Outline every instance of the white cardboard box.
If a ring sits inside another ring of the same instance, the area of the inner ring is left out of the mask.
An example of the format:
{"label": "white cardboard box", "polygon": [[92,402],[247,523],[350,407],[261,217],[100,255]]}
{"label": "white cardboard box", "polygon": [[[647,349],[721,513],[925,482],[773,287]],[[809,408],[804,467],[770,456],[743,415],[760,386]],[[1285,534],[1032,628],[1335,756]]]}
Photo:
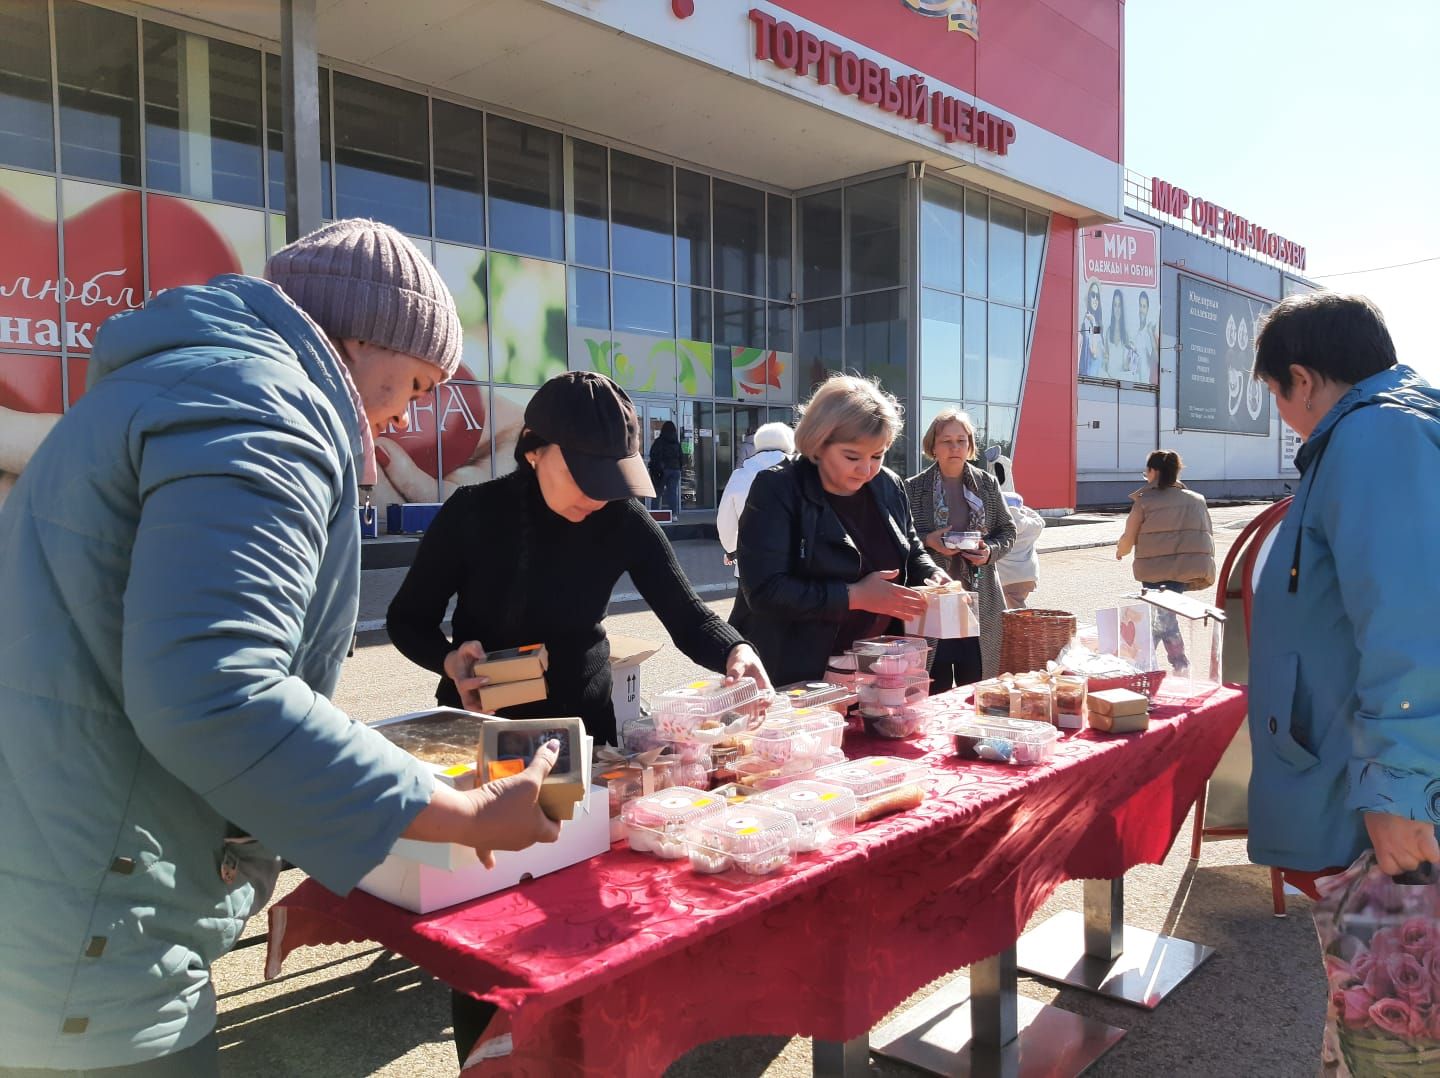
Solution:
{"label": "white cardboard box", "polygon": [[592,787],[587,800],[586,810],[562,824],[559,839],[553,844],[537,844],[519,852],[498,851],[494,854],[495,868],[486,870],[471,848],[454,844],[423,842],[403,838],[396,841],[385,861],[360,881],[359,889],[413,912],[424,914],[510,887],[525,879],[544,875],[605,852],[611,847],[608,794],[604,787]]}
{"label": "white cardboard box", "polygon": [[640,687],[641,664],[660,650],[665,645],[640,638],[617,635],[609,635],[610,659],[613,683],[612,699],[617,721],[617,728],[628,719],[639,717],[641,700]]}

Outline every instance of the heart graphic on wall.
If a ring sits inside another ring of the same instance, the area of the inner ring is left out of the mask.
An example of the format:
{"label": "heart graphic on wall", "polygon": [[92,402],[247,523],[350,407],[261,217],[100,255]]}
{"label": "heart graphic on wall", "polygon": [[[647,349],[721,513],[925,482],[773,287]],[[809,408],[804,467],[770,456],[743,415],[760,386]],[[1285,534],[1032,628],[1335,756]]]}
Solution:
{"label": "heart graphic on wall", "polygon": [[[63,340],[72,354],[88,353],[99,325],[112,314],[141,306],[145,293],[140,192],[69,180],[64,181],[64,274],[61,278],[54,179],[0,170],[0,233],[8,241],[0,247],[0,320],[4,343],[41,352],[59,352]],[[180,198],[149,196],[150,286],[152,293],[177,285],[203,282],[220,273],[239,272],[244,268],[236,250],[246,239],[233,244],[206,216],[207,208]],[[259,212],[212,207],[254,223],[263,257],[263,217]],[[63,325],[59,301],[62,292],[66,299]]]}

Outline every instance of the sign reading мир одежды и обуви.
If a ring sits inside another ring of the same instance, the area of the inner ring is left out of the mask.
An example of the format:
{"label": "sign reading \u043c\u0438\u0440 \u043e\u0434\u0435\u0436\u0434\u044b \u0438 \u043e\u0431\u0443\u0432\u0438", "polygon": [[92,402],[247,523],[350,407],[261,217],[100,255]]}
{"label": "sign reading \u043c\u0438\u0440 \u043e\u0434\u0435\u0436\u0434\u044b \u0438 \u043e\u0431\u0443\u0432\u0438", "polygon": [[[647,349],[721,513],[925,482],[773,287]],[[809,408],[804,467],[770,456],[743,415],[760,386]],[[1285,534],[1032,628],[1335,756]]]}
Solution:
{"label": "sign reading \u043c\u0438\u0440 \u043e\u0434\u0435\u0436\u0434\u044b \u0438 \u043e\u0431\u0443\u0432\u0438", "polygon": [[1306,248],[1248,220],[1244,217],[1205,199],[1191,197],[1189,192],[1157,177],[1151,177],[1151,208],[1160,215],[1189,220],[1208,238],[1222,237],[1240,249],[1255,250],[1276,260],[1302,270],[1306,267]]}

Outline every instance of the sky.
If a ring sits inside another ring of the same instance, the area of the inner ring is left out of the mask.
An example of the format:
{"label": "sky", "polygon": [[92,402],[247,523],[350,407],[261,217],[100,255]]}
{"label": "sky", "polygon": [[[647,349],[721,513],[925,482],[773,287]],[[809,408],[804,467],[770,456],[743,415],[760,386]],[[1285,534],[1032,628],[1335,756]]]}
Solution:
{"label": "sky", "polygon": [[[1440,385],[1440,55],[1440,4],[1432,0],[1179,0],[1127,0],[1125,28],[1125,163],[1135,172],[1162,178],[1307,247],[1305,276],[1329,288],[1367,295],[1384,313],[1400,358]],[[1375,269],[1427,259],[1401,268]]]}

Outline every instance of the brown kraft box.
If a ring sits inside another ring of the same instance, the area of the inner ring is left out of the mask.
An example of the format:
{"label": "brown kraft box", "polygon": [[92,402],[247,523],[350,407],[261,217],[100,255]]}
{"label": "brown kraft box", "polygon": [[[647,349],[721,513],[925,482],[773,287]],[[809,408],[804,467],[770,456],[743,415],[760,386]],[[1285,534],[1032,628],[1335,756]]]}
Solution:
{"label": "brown kraft box", "polygon": [[494,713],[504,708],[547,699],[546,681],[542,678],[527,680],[506,682],[483,686],[478,691],[480,699],[480,709],[486,713]]}
{"label": "brown kraft box", "polygon": [[473,675],[477,677],[488,677],[492,685],[539,679],[543,677],[548,668],[548,651],[543,643],[495,651],[487,654],[485,659],[474,664]]}

